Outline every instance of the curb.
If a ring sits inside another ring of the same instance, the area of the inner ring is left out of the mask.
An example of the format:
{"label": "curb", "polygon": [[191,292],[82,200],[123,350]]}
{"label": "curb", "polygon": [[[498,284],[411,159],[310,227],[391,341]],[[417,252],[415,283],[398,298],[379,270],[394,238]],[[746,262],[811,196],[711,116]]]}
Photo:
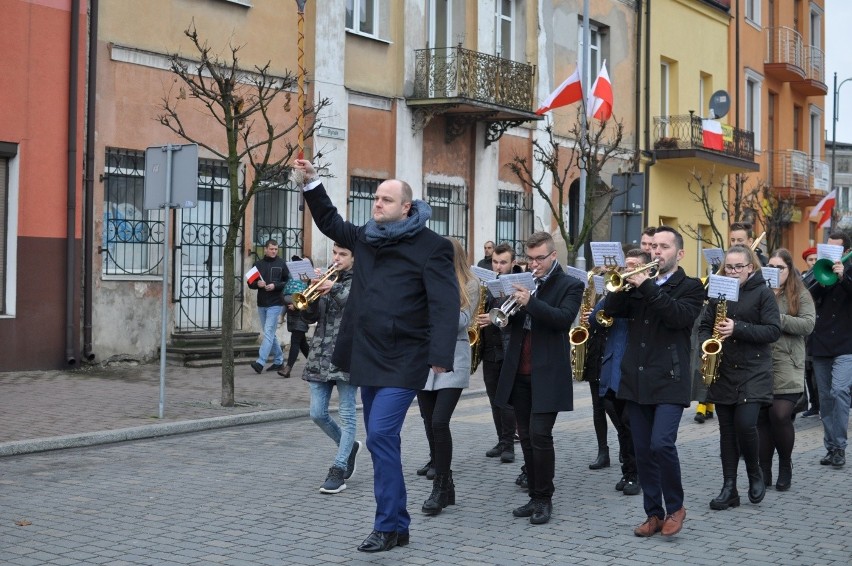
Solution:
{"label": "curb", "polygon": [[[297,409],[276,409],[201,419],[173,422],[110,430],[0,443],[0,457],[23,455],[48,451],[87,447],[129,441],[147,439],[205,431],[238,426],[257,424],[308,417],[311,411],[305,407]],[[486,389],[463,390],[462,397],[485,396]],[[362,404],[357,404],[356,409],[362,410]],[[335,408],[328,412],[336,412]]]}

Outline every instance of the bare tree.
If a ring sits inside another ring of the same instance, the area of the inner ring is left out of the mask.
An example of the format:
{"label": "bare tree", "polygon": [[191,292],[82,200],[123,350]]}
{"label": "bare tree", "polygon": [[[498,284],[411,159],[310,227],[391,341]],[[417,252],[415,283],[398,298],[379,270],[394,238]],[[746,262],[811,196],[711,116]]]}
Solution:
{"label": "bare tree", "polygon": [[[176,53],[169,55],[170,66],[179,88],[166,93],[162,100],[159,122],[186,141],[197,144],[227,163],[231,213],[223,252],[224,282],[222,309],[222,406],[234,406],[234,356],[233,341],[236,291],[235,258],[238,235],[247,207],[255,194],[273,181],[287,178],[290,162],[298,150],[290,140],[295,134],[299,119],[295,115],[290,122],[283,123],[277,118],[282,112],[290,112],[291,93],[296,91],[297,77],[287,71],[284,76],[272,76],[269,62],[248,72],[240,67],[239,46],[230,45],[226,57],[221,57],[199,36],[193,22],[184,32],[194,48],[196,59],[185,58]],[[197,100],[221,128],[217,132],[205,131],[189,132],[181,113],[197,111],[197,104],[184,109],[181,103],[188,98]],[[326,99],[303,111],[308,123],[306,136],[312,135],[317,113],[329,103]],[[241,184],[239,172],[244,163],[249,167],[245,187]]]}
{"label": "bare tree", "polygon": [[[608,162],[613,159],[623,160],[626,170],[633,170],[634,156],[633,152],[621,146],[624,133],[623,122],[615,120],[600,123],[596,128],[590,121],[587,131],[582,133],[580,109],[569,133],[574,142],[566,145],[558,140],[550,122],[544,129],[545,139],[533,139],[532,160],[542,165],[538,171],[526,156],[515,155],[509,164],[510,168],[524,186],[534,190],[547,204],[567,249],[569,264],[575,259],[577,250],[591,240],[593,230],[610,212],[613,199],[625,193],[614,189],[602,181],[601,175]],[[584,167],[587,174],[587,188],[585,202],[585,215],[575,237],[571,236],[566,216],[570,186]],[[545,182],[548,172],[552,178],[552,184]]]}

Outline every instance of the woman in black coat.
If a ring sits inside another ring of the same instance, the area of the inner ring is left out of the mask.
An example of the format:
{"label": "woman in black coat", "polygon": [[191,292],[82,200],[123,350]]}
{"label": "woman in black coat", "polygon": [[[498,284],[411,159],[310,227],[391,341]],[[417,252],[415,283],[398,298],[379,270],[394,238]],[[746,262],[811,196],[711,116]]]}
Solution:
{"label": "woman in black coat", "polygon": [[718,510],[739,506],[740,501],[736,485],[736,476],[740,455],[744,456],[749,482],[748,500],[756,504],[764,498],[765,486],[759,464],[757,421],[760,408],[771,403],[773,394],[772,345],[781,335],[779,310],[773,292],[768,288],[762,275],[759,260],[749,248],[742,246],[733,246],[726,252],[724,268],[726,275],[739,280],[739,295],[737,301],[726,301],[727,314],[723,321],[715,324],[719,299],[711,299],[699,329],[699,338],[702,343],[714,334],[714,329],[723,342],[717,378],[708,388],[707,401],[715,403],[720,429],[720,444],[724,484],[719,496],[710,502],[710,508]]}

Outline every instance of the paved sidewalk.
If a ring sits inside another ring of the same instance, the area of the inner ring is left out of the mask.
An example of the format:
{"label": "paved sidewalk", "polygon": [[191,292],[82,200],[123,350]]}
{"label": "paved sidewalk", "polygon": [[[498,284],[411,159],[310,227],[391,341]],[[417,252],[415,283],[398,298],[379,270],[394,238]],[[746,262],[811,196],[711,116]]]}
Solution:
{"label": "paved sidewalk", "polygon": [[[280,378],[275,371],[257,374],[247,365],[237,365],[235,369],[235,407],[221,407],[221,367],[191,368],[167,364],[164,418],[158,419],[160,364],[116,364],[109,367],[95,366],[73,371],[44,371],[0,373],[0,457],[52,449],[83,446],[291,418],[308,415],[310,395],[308,386],[301,378],[305,360],[300,356],[289,379]],[[481,393],[484,388],[480,370],[471,380],[471,392]],[[331,401],[335,408],[336,395]]]}

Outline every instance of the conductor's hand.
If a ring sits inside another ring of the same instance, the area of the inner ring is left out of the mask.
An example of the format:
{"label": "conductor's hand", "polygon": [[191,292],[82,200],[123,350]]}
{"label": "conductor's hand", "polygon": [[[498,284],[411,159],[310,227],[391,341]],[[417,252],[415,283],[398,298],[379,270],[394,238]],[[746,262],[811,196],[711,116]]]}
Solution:
{"label": "conductor's hand", "polygon": [[313,165],[310,161],[303,159],[295,159],[294,162],[294,169],[298,170],[303,172],[305,179],[310,179],[316,176],[316,171]]}

